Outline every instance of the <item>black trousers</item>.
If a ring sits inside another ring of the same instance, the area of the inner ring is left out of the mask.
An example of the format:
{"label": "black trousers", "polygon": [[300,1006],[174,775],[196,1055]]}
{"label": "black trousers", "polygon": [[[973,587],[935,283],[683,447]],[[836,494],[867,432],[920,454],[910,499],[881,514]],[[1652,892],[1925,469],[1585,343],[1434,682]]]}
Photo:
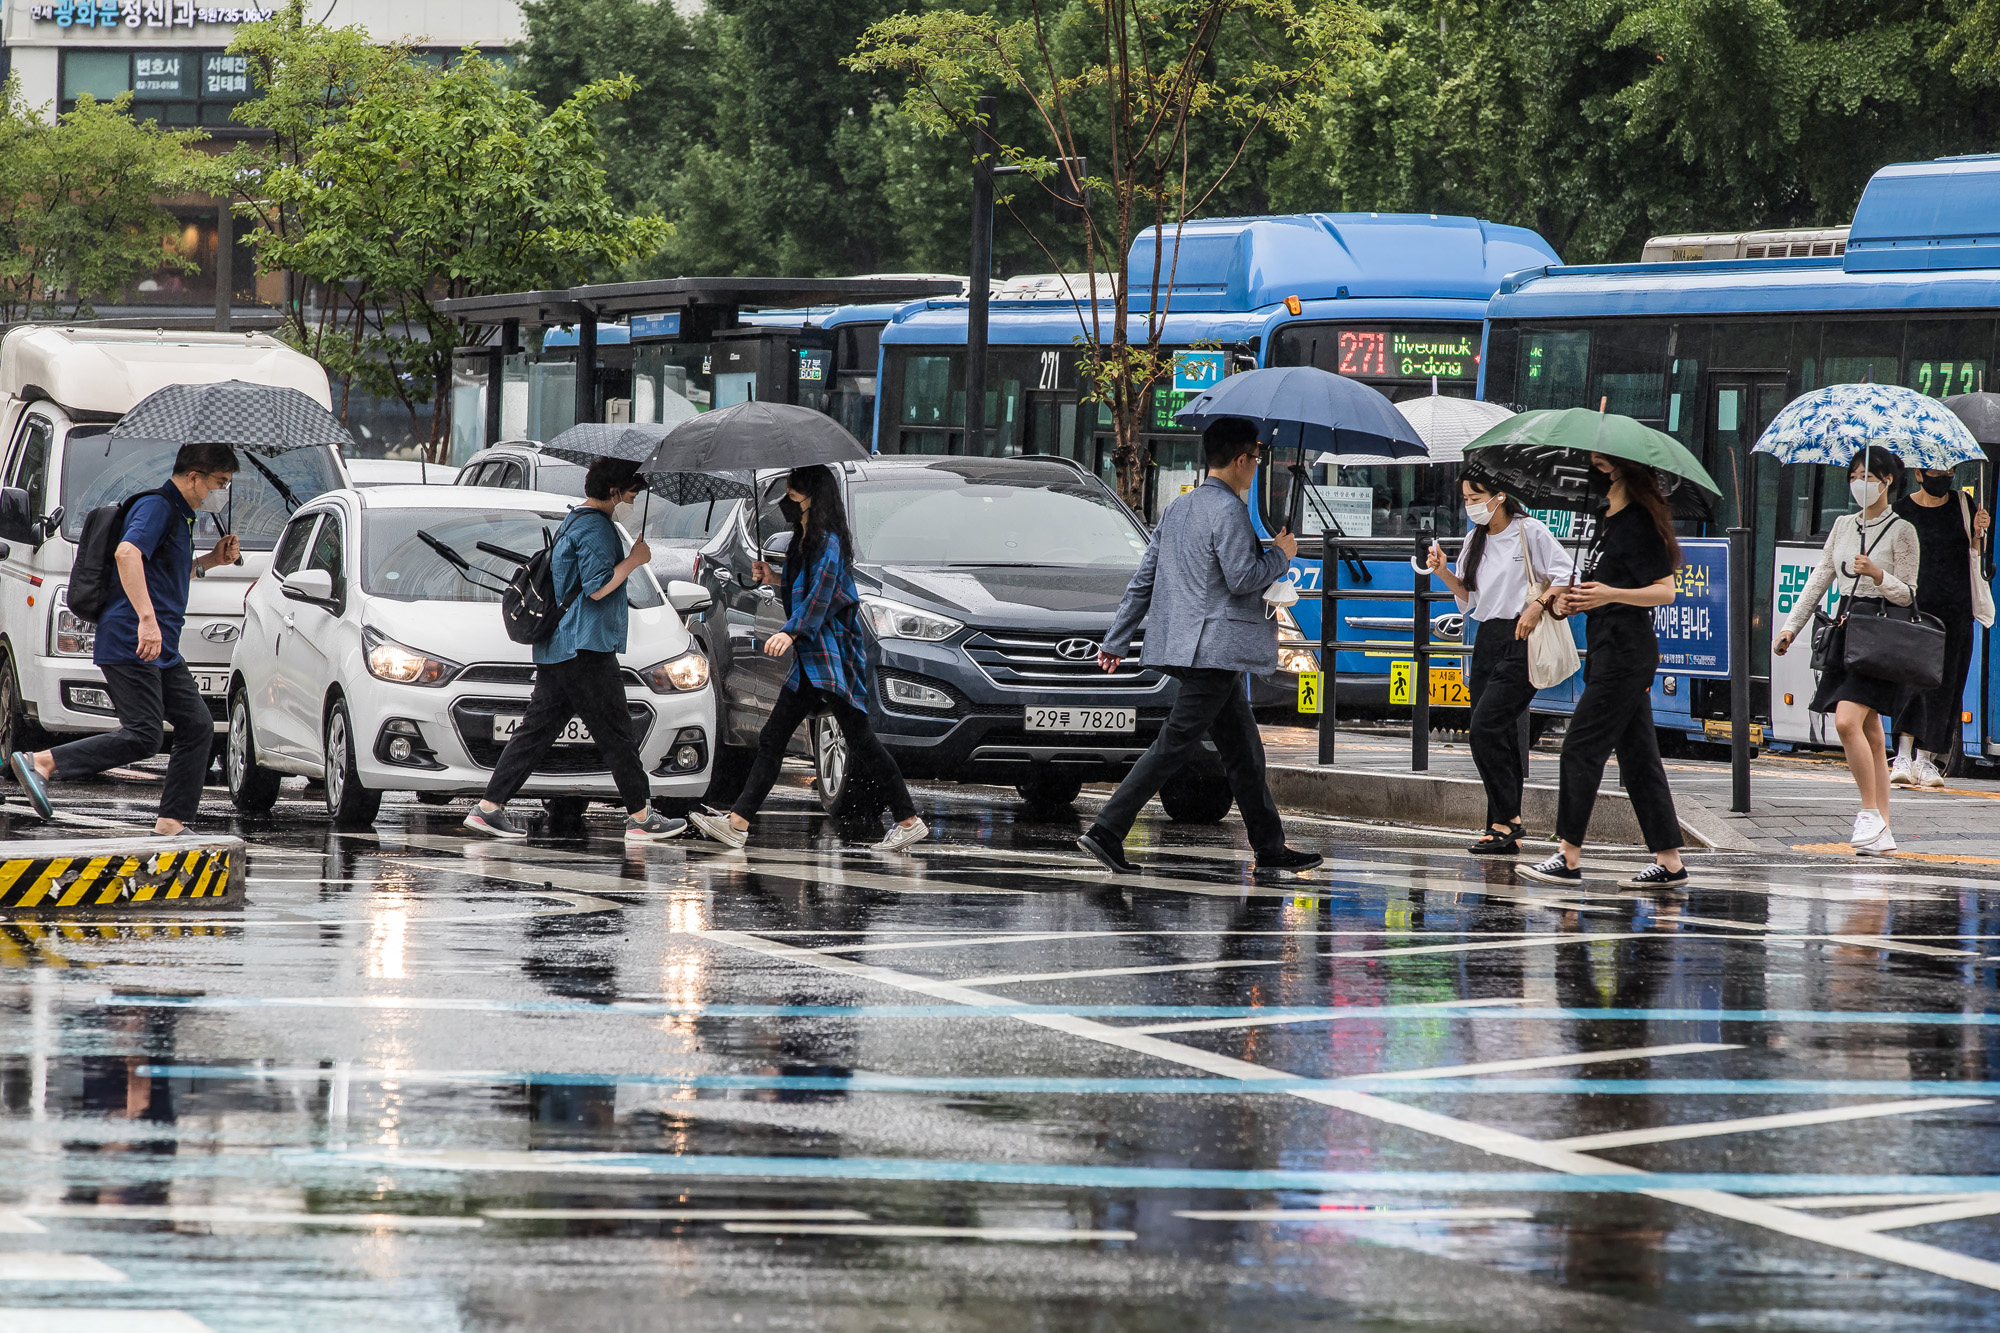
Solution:
{"label": "black trousers", "polygon": [[1520,816],[1524,775],[1518,724],[1536,692],[1529,679],[1527,642],[1515,638],[1517,619],[1479,621],[1471,658],[1468,690],[1471,700],[1470,743],[1473,759],[1486,790],[1488,826],[1509,824]]}
{"label": "black trousers", "polygon": [[651,793],[634,734],[615,653],[581,650],[570,660],[537,666],[534,686],[523,720],[501,754],[485,792],[485,800],[503,805],[518,792],[572,718],[581,718],[610,769],[627,813],[647,809]]}
{"label": "black trousers", "polygon": [[1557,837],[1582,847],[1608,758],[1615,751],[1633,809],[1649,850],[1657,852],[1680,848],[1683,841],[1669,785],[1660,756],[1650,701],[1650,690],[1658,662],[1658,644],[1649,618],[1619,616],[1609,624],[1593,623],[1585,669],[1586,684],[1569,725],[1561,754]]}
{"label": "black trousers", "polygon": [[1968,606],[1937,615],[1946,630],[1943,674],[1938,687],[1918,694],[1902,715],[1893,719],[1896,735],[1911,735],[1921,751],[1948,754],[1959,747],[1962,734],[1963,695],[1975,644],[1976,623]]}
{"label": "black trousers", "polygon": [[791,738],[802,721],[823,707],[832,713],[847,742],[851,761],[880,785],[893,817],[899,823],[916,815],[917,811],[899,767],[873,731],[869,715],[843,698],[827,694],[808,684],[797,690],[788,687],[781,690],[772,713],[760,733],[757,754],[743,788],[731,810],[747,820],[757,813],[776,781]]}
{"label": "black trousers", "polygon": [[1214,743],[1254,851],[1261,857],[1285,848],[1282,820],[1266,785],[1264,748],[1246,693],[1244,673],[1213,669],[1178,668],[1171,672],[1179,681],[1179,690],[1170,714],[1155,740],[1129,772],[1094,821],[1096,826],[1116,842],[1122,842],[1144,805],[1171,779],[1187,770],[1206,734]]}
{"label": "black trousers", "polygon": [[214,739],[214,719],[185,662],[166,667],[146,663],[105,665],[100,668],[121,726],[118,731],[92,735],[53,749],[56,778],[86,776],[147,759],[159,752],[166,723],[174,727],[174,739],[157,815],[186,824],[195,818]]}

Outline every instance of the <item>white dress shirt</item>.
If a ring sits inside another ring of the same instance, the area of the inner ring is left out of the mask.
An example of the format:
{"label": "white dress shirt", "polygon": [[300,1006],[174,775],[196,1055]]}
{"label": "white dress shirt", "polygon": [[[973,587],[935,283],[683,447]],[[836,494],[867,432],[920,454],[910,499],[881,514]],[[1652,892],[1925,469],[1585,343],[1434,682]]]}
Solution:
{"label": "white dress shirt", "polygon": [[[1524,611],[1531,583],[1522,549],[1524,539],[1530,543],[1534,569],[1540,580],[1567,584],[1574,564],[1570,555],[1540,521],[1525,515],[1512,519],[1504,530],[1496,533],[1489,530],[1477,574],[1478,585],[1471,598],[1455,598],[1459,607],[1477,621],[1515,619]],[[1455,571],[1464,578],[1465,554],[1462,549]]]}

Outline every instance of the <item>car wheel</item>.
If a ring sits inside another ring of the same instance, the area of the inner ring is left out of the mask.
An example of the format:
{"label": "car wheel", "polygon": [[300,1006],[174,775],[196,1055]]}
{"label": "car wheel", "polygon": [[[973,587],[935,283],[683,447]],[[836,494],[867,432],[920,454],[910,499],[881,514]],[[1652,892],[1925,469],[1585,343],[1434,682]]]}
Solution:
{"label": "car wheel", "polygon": [[542,802],[544,809],[554,825],[564,827],[574,826],[581,823],[590,803],[589,798],[569,796],[543,798]]}
{"label": "car wheel", "polygon": [[248,815],[262,815],[269,812],[279,796],[281,774],[257,764],[251,718],[245,694],[240,689],[230,697],[229,728],[223,756],[227,786],[233,803],[239,812]]}
{"label": "car wheel", "polygon": [[1016,791],[1028,806],[1039,809],[1054,809],[1070,805],[1081,791],[1082,779],[1056,771],[1036,773],[1016,785]]}
{"label": "car wheel", "polygon": [[383,792],[367,789],[362,785],[357,769],[351,723],[344,702],[336,701],[328,713],[324,739],[325,773],[324,788],[326,808],[336,827],[372,825],[378,813]]}
{"label": "car wheel", "polygon": [[855,770],[846,738],[833,713],[824,711],[814,715],[810,723],[811,748],[815,771],[815,786],[822,808],[830,814],[841,818],[872,813],[880,810],[884,804],[871,781]]}
{"label": "car wheel", "polygon": [[0,763],[4,763],[5,757],[18,750],[34,750],[46,738],[41,728],[27,717],[12,652],[0,651]]}
{"label": "car wheel", "polygon": [[1198,770],[1171,778],[1162,788],[1158,796],[1170,820],[1178,823],[1219,824],[1231,807],[1234,798],[1221,772]]}

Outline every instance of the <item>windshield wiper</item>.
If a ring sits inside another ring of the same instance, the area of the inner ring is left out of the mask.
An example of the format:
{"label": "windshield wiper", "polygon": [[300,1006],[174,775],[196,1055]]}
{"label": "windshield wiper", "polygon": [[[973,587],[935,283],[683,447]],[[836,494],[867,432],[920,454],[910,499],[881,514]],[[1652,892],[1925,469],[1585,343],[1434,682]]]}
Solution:
{"label": "windshield wiper", "polygon": [[275,473],[257,458],[255,454],[246,450],[240,455],[249,462],[263,475],[287,507],[288,514],[297,510],[303,502]]}
{"label": "windshield wiper", "polygon": [[475,569],[452,547],[425,530],[418,530],[415,535],[456,570],[460,576],[475,586],[488,591],[504,593],[508,585],[482,582],[481,578],[492,577],[485,571]]}

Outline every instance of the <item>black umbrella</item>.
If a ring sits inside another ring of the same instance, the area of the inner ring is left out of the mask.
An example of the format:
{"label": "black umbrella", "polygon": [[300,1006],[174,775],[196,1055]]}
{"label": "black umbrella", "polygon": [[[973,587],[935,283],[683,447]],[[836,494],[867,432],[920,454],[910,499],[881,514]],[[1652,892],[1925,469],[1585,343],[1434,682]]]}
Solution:
{"label": "black umbrella", "polygon": [[2000,392],[1976,392],[1944,398],[1943,405],[1962,421],[1981,445],[2000,445]]}
{"label": "black umbrella", "polygon": [[763,469],[784,469],[867,459],[869,450],[829,416],[808,408],[786,404],[750,401],[703,414],[676,426],[641,467],[644,474],[752,472]]}

